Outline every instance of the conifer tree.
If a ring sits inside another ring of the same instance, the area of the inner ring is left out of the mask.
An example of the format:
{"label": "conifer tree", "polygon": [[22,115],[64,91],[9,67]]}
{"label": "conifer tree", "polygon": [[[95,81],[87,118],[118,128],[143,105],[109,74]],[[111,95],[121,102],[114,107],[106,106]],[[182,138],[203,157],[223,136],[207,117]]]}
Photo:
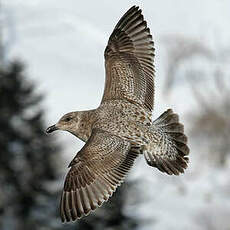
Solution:
{"label": "conifer tree", "polygon": [[58,147],[54,142],[53,137],[45,135],[44,113],[40,106],[42,97],[34,92],[34,85],[27,80],[24,75],[24,66],[19,62],[14,62],[5,67],[1,65],[0,72],[0,166],[0,225],[0,229],[10,229],[9,226],[13,229],[25,230],[38,229],[42,229],[42,226],[48,226],[55,222],[58,217],[56,213],[57,207],[57,190],[51,190],[53,184],[58,181],[59,173],[56,166],[59,157],[58,152]]}

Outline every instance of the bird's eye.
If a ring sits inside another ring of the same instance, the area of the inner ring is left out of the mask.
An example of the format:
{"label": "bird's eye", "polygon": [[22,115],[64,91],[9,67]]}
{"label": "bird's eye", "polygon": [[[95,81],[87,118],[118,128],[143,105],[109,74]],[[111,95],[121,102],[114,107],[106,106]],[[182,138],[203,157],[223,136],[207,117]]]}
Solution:
{"label": "bird's eye", "polygon": [[66,122],[69,122],[72,118],[71,117],[67,117],[63,120]]}

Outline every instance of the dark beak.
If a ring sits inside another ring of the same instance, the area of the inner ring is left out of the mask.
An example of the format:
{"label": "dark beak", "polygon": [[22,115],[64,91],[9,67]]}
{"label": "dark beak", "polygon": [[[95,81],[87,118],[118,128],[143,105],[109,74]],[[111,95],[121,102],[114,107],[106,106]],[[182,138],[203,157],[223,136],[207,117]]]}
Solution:
{"label": "dark beak", "polygon": [[46,129],[46,133],[50,133],[59,129],[55,126],[57,125],[53,125],[51,126]]}

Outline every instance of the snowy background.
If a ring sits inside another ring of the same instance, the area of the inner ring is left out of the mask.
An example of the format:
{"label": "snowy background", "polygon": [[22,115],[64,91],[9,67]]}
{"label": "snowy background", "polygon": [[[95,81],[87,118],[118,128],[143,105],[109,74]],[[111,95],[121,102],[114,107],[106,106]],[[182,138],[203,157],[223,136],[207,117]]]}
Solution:
{"label": "snowy background", "polygon": [[[70,111],[96,108],[99,104],[102,96],[104,85],[104,50],[109,36],[120,17],[134,4],[140,6],[153,36],[155,42],[156,54],[155,62],[156,70],[156,94],[154,118],[158,117],[163,111],[170,107],[180,114],[181,121],[185,124],[185,130],[187,134],[192,122],[187,115],[191,110],[199,112],[198,107],[187,84],[178,84],[166,98],[164,94],[164,87],[167,75],[166,68],[168,64],[167,48],[169,44],[164,43],[164,36],[176,36],[192,38],[205,44],[212,49],[227,47],[230,40],[229,24],[230,20],[230,0],[194,0],[130,1],[126,0],[112,1],[84,1],[68,0],[64,1],[44,0],[2,0],[2,9],[1,22],[7,24],[3,29],[3,41],[8,41],[5,52],[7,59],[20,57],[27,65],[28,76],[39,85],[38,91],[46,94],[44,105],[47,112],[47,126],[53,124],[64,114]],[[126,210],[129,214],[137,217],[141,221],[140,230],[147,230],[158,229],[162,230],[175,229],[179,230],[190,229],[212,229],[225,230],[230,229],[230,177],[229,163],[224,167],[217,167],[207,162],[201,157],[206,148],[202,145],[202,141],[198,144],[191,138],[189,144],[191,150],[189,167],[185,174],[179,177],[163,175],[155,169],[148,167],[143,158],[139,160],[131,172],[129,180],[138,179],[139,201],[133,202],[128,200]],[[84,144],[67,133],[59,133],[55,136],[64,144],[63,151],[68,162],[80,148]],[[206,83],[200,86],[205,95]],[[67,163],[62,169],[67,172]]]}

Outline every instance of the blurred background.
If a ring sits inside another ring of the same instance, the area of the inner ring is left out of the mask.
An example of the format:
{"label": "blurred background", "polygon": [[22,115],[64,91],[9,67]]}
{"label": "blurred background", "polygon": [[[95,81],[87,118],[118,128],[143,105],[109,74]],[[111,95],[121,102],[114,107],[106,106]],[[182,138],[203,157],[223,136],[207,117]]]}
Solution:
{"label": "blurred background", "polygon": [[[0,230],[56,230],[60,229],[71,230],[128,230],[132,229],[143,230],[191,229],[196,230],[230,230],[230,224],[230,94],[230,32],[229,28],[230,16],[230,0],[190,0],[135,1],[121,0],[81,1],[69,0],[63,1],[45,0],[0,0],[0,218]],[[108,202],[91,215],[77,222],[62,225],[59,216],[59,202],[68,163],[84,144],[68,133],[56,133],[48,137],[43,131],[50,125],[55,123],[65,112],[95,108],[100,104],[104,86],[104,60],[103,53],[109,36],[120,17],[134,4],[139,5],[142,9],[155,41],[156,55],[155,61],[156,71],[156,94],[154,119],[170,107],[179,114],[189,138],[190,156],[190,165],[183,176],[168,176],[147,165],[142,157],[138,158],[126,181]]]}

